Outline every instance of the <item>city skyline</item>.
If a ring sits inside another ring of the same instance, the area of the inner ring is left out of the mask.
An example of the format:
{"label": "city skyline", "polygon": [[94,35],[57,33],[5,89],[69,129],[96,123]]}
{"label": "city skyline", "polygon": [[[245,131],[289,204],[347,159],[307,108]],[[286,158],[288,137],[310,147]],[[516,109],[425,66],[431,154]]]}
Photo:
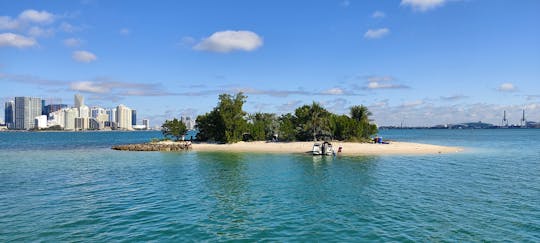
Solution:
{"label": "city skyline", "polygon": [[137,111],[128,107],[123,104],[120,104],[113,108],[105,108],[98,106],[87,106],[83,95],[76,93],[73,97],[73,106],[57,103],[48,103],[40,97],[30,97],[18,96],[4,103],[4,115],[5,121],[1,121],[0,124],[5,125],[8,129],[17,130],[22,130],[45,129],[74,131],[89,130],[146,130],[151,129],[150,124],[148,119],[141,119],[142,124],[137,124]]}
{"label": "city skyline", "polygon": [[499,124],[505,110],[510,124],[519,124],[523,108],[529,121],[540,121],[540,14],[540,1],[427,1],[419,0],[385,1],[263,2],[238,1],[233,3],[201,1],[193,2],[162,2],[158,4],[107,2],[97,0],[41,2],[22,1],[12,2],[0,1],[0,76],[2,104],[15,95],[69,100],[73,93],[81,93],[98,106],[107,107],[120,103],[131,104],[154,125],[174,117],[203,115],[216,104],[218,94],[243,91],[248,97],[245,109],[249,112],[285,113],[316,100],[332,112],[346,113],[349,106],[363,104],[369,108],[376,123],[383,126],[394,125],[419,126],[477,121]]}

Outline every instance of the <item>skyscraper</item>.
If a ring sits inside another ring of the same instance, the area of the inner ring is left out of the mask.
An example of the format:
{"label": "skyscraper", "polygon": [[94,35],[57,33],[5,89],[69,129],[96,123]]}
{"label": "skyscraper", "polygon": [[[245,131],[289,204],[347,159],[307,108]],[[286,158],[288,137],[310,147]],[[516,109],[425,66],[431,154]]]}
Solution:
{"label": "skyscraper", "polygon": [[118,128],[124,130],[131,130],[132,128],[132,114],[131,109],[123,105],[119,105],[116,109],[117,127]]}
{"label": "skyscraper", "polygon": [[14,124],[15,110],[15,102],[13,101],[9,101],[5,103],[5,116],[4,118],[6,125],[8,128],[12,128]]}
{"label": "skyscraper", "polygon": [[77,108],[81,108],[79,107],[84,106],[84,98],[83,96],[79,94],[75,94],[74,97],[74,107]]}
{"label": "skyscraper", "polygon": [[92,106],[94,107],[90,108],[90,114],[92,118],[97,118],[102,114],[106,114],[105,109],[102,108],[97,106]]}
{"label": "skyscraper", "polygon": [[41,100],[41,106],[42,114],[40,115],[47,115],[45,116],[49,115],[44,113],[46,101],[45,100]]}
{"label": "skyscraper", "polygon": [[79,107],[78,106],[79,113],[79,117],[84,118],[89,118],[90,116],[90,110],[88,106],[84,105],[83,105]]}
{"label": "skyscraper", "polygon": [[142,123],[145,127],[145,129],[148,129],[146,130],[150,129],[150,124],[148,119],[144,119],[143,118]]}
{"label": "skyscraper", "polygon": [[15,123],[14,128],[22,130],[30,129],[34,127],[34,121],[35,117],[40,116],[42,113],[41,106],[42,108],[42,103],[41,98],[25,97],[15,97],[15,112],[14,123]]}
{"label": "skyscraper", "polygon": [[50,104],[45,106],[43,111],[43,115],[49,116],[51,112],[52,113],[68,107],[68,105],[64,104]]}
{"label": "skyscraper", "polygon": [[74,130],[75,128],[75,118],[79,117],[78,116],[78,109],[76,108],[69,108],[71,109],[67,109],[63,110],[64,114],[64,129],[67,130]]}
{"label": "skyscraper", "polygon": [[114,108],[106,110],[106,115],[107,113],[109,120],[107,120],[111,123],[115,123],[117,122],[116,115],[116,108]]}
{"label": "skyscraper", "polygon": [[136,116],[137,118],[137,114],[136,110],[132,110],[131,113],[132,119],[131,117],[132,122],[131,125],[133,126],[137,125],[137,124],[136,120],[137,122]]}

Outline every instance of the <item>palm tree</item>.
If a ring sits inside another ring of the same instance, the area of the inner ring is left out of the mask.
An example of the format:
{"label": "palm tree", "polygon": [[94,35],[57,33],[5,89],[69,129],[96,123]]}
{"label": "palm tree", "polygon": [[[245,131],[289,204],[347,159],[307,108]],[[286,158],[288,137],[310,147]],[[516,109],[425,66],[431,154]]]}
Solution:
{"label": "palm tree", "polygon": [[358,106],[352,106],[350,109],[351,118],[352,118],[359,122],[364,122],[369,123],[369,121],[368,117],[372,115],[372,114],[368,109],[366,106],[360,105],[361,106],[356,105]]}
{"label": "palm tree", "polygon": [[313,140],[315,141],[317,140],[316,136],[318,135],[316,134],[321,134],[329,130],[329,112],[324,109],[319,103],[313,102],[310,108],[309,109],[310,119],[306,122],[307,128],[311,130],[313,136]]}

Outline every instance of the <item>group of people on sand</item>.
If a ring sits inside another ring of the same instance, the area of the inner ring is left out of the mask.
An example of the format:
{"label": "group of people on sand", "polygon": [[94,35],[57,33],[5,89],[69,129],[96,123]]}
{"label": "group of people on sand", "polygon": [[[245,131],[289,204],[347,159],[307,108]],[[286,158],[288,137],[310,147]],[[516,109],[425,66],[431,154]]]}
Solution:
{"label": "group of people on sand", "polygon": [[383,138],[378,136],[376,137],[375,137],[372,139],[373,143],[378,144],[389,144],[389,142],[383,141]]}

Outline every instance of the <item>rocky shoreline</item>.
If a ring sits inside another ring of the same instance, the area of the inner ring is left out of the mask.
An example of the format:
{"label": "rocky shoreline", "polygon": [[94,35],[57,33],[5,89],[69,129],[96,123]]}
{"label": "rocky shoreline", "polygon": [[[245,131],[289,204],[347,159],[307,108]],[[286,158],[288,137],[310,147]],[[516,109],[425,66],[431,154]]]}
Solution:
{"label": "rocky shoreline", "polygon": [[189,142],[180,142],[178,143],[152,143],[136,144],[118,145],[112,146],[113,151],[114,150],[127,151],[183,151],[191,149],[191,143]]}

